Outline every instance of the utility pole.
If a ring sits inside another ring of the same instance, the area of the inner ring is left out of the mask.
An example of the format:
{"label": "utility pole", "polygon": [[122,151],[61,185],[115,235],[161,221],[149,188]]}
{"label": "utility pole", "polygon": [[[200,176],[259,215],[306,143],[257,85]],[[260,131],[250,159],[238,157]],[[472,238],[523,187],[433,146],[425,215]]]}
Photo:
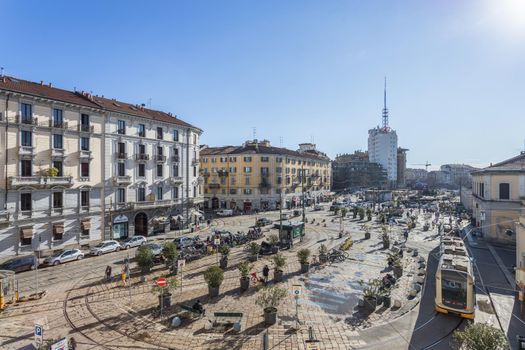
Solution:
{"label": "utility pole", "polygon": [[301,167],[302,176],[301,180],[302,188],[302,212],[303,230],[300,241],[301,240],[302,241],[305,234],[306,223],[305,212],[305,175],[304,162],[303,160]]}

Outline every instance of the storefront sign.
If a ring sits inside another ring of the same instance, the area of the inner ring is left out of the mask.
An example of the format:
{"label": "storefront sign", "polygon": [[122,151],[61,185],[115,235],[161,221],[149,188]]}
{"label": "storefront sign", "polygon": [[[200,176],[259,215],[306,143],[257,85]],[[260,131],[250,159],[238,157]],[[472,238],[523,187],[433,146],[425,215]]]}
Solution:
{"label": "storefront sign", "polygon": [[115,217],[113,222],[116,223],[123,223],[128,222],[128,220],[127,216],[123,215],[119,215]]}

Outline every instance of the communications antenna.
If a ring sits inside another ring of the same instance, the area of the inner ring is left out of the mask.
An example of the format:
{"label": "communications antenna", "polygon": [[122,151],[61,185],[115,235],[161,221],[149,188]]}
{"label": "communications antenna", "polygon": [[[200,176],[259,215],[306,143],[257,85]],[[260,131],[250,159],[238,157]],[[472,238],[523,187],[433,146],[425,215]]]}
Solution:
{"label": "communications antenna", "polygon": [[388,128],[388,120],[389,118],[388,111],[386,103],[387,98],[386,89],[386,77],[385,75],[384,82],[384,107],[382,113],[382,120],[383,128]]}

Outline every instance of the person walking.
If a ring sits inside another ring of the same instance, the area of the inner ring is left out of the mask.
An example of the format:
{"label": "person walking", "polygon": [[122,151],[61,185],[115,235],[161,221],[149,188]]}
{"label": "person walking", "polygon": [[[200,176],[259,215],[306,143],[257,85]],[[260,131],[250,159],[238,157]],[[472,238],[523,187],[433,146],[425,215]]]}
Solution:
{"label": "person walking", "polygon": [[105,277],[107,282],[110,282],[111,280],[111,276],[112,270],[111,266],[108,265],[106,268],[105,273]]}
{"label": "person walking", "polygon": [[127,285],[127,284],[126,277],[127,279],[126,272],[126,267],[127,266],[123,265],[121,271],[121,278],[123,286],[126,287]]}
{"label": "person walking", "polygon": [[269,277],[269,270],[270,270],[267,264],[263,267],[263,271],[264,283],[267,284]]}

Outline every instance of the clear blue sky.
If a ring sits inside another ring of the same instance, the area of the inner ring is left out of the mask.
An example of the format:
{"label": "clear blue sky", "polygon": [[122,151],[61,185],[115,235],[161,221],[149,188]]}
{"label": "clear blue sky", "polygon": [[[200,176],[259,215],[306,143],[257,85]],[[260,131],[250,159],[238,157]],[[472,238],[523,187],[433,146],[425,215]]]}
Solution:
{"label": "clear blue sky", "polygon": [[213,145],[240,144],[251,137],[255,126],[258,139],[267,138],[274,144],[294,148],[301,142],[315,141],[319,148],[331,155],[367,148],[367,129],[380,124],[384,75],[388,76],[388,103],[391,126],[397,130],[400,146],[409,148],[408,164],[462,162],[476,165],[499,161],[516,154],[525,147],[525,0],[362,1],[250,0],[127,1],[0,1],[3,33],[0,60],[6,74],[36,81],[42,80],[67,89],[75,88],[135,103],[150,103],[153,108],[169,111],[204,129],[203,143]]}

